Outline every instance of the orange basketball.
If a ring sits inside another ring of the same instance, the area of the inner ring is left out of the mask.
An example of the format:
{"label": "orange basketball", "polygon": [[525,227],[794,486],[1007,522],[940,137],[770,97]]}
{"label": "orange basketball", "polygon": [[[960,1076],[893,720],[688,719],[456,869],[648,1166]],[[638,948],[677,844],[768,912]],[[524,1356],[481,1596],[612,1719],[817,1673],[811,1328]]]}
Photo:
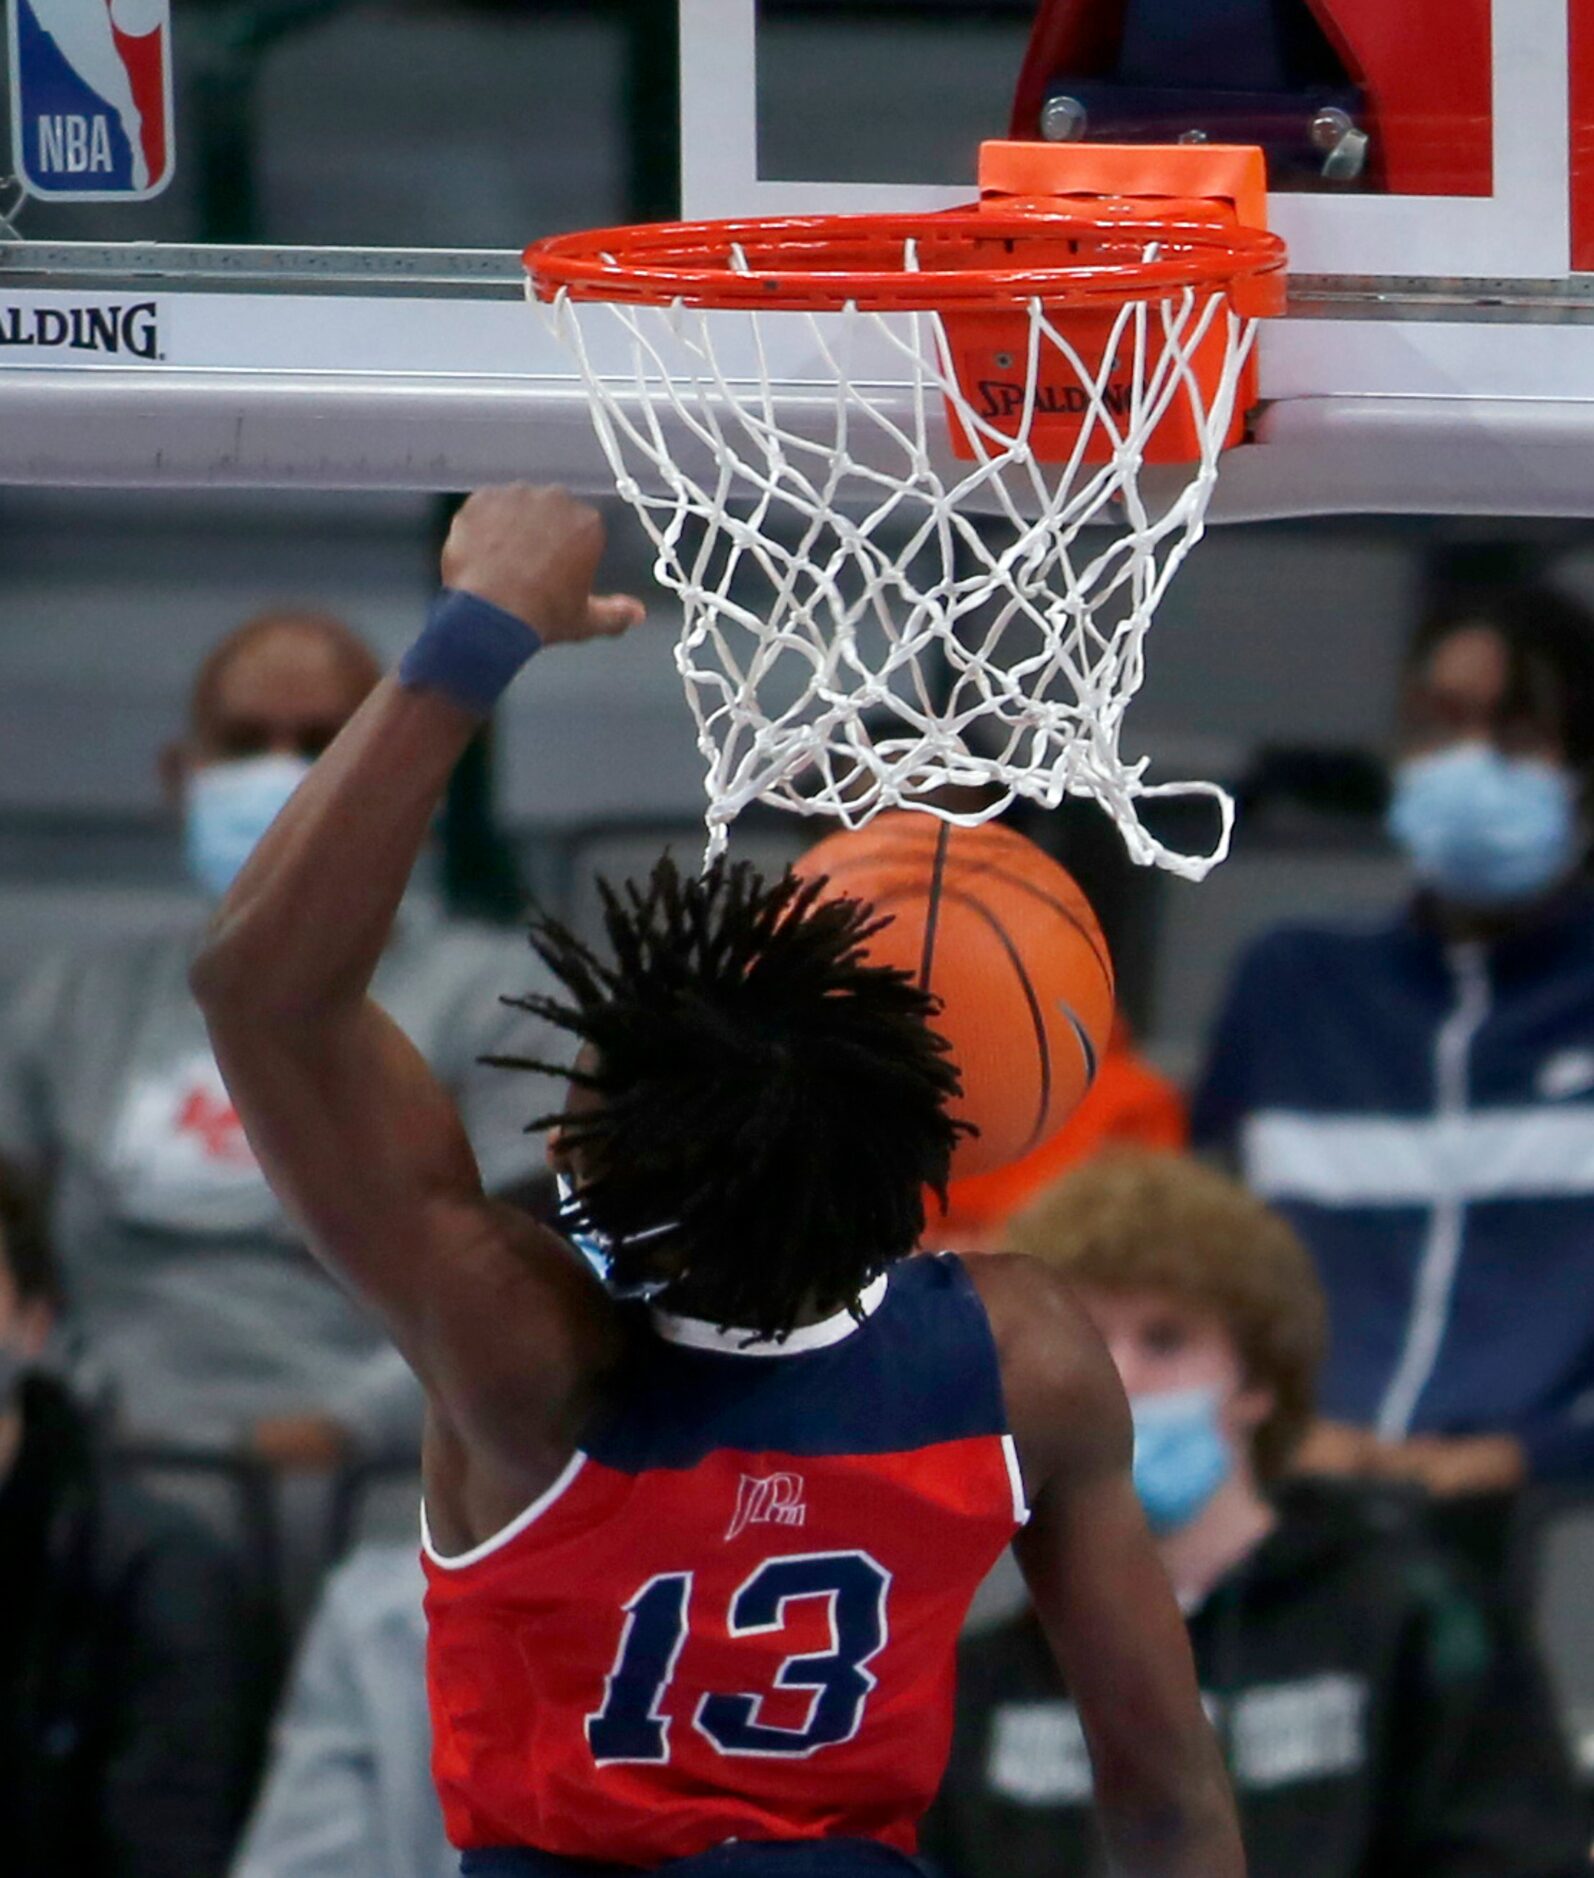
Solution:
{"label": "orange basketball", "polygon": [[838,832],[817,844],[796,867],[805,878],[827,875],[836,894],[868,902],[892,920],[869,944],[870,959],[910,970],[941,1002],[934,1026],[951,1045],[965,1092],[957,1113],[981,1132],[963,1141],[954,1160],[954,1178],[988,1172],[1018,1159],[1057,1131],[1087,1092],[1108,1041],[1114,1010],[1114,974],[1102,932],[1088,902],[1068,872],[1026,838],[993,823],[965,829],[920,812],[896,811],[880,815],[863,830]]}

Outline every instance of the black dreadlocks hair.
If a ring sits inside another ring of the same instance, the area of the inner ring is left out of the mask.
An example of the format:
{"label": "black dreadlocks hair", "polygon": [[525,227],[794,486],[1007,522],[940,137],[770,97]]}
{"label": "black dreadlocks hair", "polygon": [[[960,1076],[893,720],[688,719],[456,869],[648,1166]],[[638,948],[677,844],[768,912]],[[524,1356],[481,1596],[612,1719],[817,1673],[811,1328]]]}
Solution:
{"label": "black dreadlocks hair", "polygon": [[611,1278],[619,1287],[665,1284],[672,1305],[768,1339],[789,1335],[803,1307],[854,1309],[868,1280],[913,1249],[924,1228],[924,1188],[944,1193],[952,1153],[964,1125],[947,1112],[961,1088],[945,1042],[929,1028],[936,1002],[905,972],[864,962],[863,946],[887,922],[858,901],[825,898],[825,881],[763,880],[750,865],[717,862],[700,877],[685,877],[666,854],[645,886],[600,884],[611,964],[550,918],[533,923],[530,942],[569,994],[569,1001],[538,996],[505,1000],[590,1045],[592,1067],[568,1073],[526,1058],[490,1058],[506,1066],[568,1075],[597,1098],[585,1113],[538,1117],[532,1131],[558,1124],[582,1157],[581,1209],[586,1222],[612,1242]]}

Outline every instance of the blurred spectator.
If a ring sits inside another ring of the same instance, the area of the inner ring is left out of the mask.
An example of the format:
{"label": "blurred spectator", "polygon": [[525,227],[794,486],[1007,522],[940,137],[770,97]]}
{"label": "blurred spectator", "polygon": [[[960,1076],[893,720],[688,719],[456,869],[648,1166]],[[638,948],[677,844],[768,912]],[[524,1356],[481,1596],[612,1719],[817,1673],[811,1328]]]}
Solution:
{"label": "blurred spectator", "polygon": [[1553,592],[1509,590],[1434,614],[1419,630],[1406,661],[1390,829],[1411,860],[1417,896],[1398,922],[1375,931],[1286,928],[1264,936],[1240,963],[1192,1110],[1196,1146],[1230,1153],[1250,1186],[1280,1206],[1312,1249],[1328,1293],[1333,1334],[1321,1392],[1326,1420],[1302,1455],[1313,1467],[1416,1478],[1439,1496],[1486,1496],[1456,1513],[1498,1544],[1510,1493],[1526,1476],[1594,1478],[1594,899],[1587,873],[1594,746],[1594,619]]}
{"label": "blurred spectator", "polygon": [[[0,1150],[47,1179],[73,1319],[94,1384],[108,1383],[124,1431],[205,1446],[247,1445],[285,1464],[328,1465],[348,1446],[379,1455],[419,1449],[420,1391],[381,1335],[310,1260],[262,1179],[212,1057],[185,979],[200,920],[193,934],[133,940],[41,961],[0,1014]],[[208,898],[222,893],[279,807],[380,676],[372,654],[344,623],[319,613],[275,612],[248,623],[213,650],[196,677],[186,740],[163,753],[162,776],[181,818],[189,871]],[[500,995],[541,987],[544,971],[520,938],[443,923],[421,898],[411,896],[375,982],[375,994],[419,1044],[460,1104],[488,1185],[502,1192],[540,1172],[540,1150],[523,1131],[545,1092],[477,1064],[480,1054],[528,1043],[528,1020],[501,1007]],[[561,1093],[549,1082],[545,1106],[556,1107]]]}
{"label": "blurred spectator", "polygon": [[304,1642],[276,1735],[273,1761],[232,1878],[456,1878],[460,1858],[448,1845],[430,1769],[430,1729],[425,1681],[424,1583],[416,1546],[372,1545],[356,1550],[329,1580]]}
{"label": "blurred spectator", "polygon": [[941,1216],[932,1198],[925,1241],[937,1249],[996,1250],[1003,1246],[1006,1224],[1028,1201],[1054,1183],[1065,1172],[1111,1144],[1175,1150],[1185,1146],[1187,1133],[1185,1106],[1179,1090],[1138,1055],[1126,1024],[1120,1017],[1091,1088],[1078,1109],[1055,1134],[1018,1161],[998,1170],[952,1182],[946,1212]]}
{"label": "blurred spectator", "polygon": [[[1586,1865],[1587,1826],[1531,1655],[1431,1550],[1404,1504],[1407,1490],[1303,1482],[1270,1496],[1310,1415],[1324,1310],[1307,1256],[1286,1223],[1222,1176],[1180,1157],[1128,1152],[1106,1154],[1062,1181],[1013,1225],[1012,1243],[1068,1274],[1103,1334],[1129,1394],[1135,1422],[1134,1480],[1190,1628],[1200,1680],[1235,1783],[1251,1878],[1530,1878],[1566,1878]],[[1087,1745],[1029,1610],[964,1645],[953,1756],[924,1850],[960,1878],[1037,1878],[1104,1870],[1091,1821]]]}
{"label": "blurred spectator", "polygon": [[181,1512],[148,1498],[107,1470],[83,1412],[60,1383],[35,1368],[48,1338],[57,1298],[56,1274],[41,1213],[12,1171],[0,1164],[0,1610],[0,1865],[23,1878],[210,1878],[225,1871],[247,1795],[252,1743],[247,1682],[254,1655],[238,1576],[219,1544]]}

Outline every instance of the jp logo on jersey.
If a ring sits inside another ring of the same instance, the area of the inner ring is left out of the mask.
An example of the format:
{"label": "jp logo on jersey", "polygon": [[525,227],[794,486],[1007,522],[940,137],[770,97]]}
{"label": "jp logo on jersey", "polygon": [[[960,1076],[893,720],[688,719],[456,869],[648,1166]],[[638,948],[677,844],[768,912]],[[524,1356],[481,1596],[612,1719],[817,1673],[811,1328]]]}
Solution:
{"label": "jp logo on jersey", "polygon": [[85,200],[142,200],[160,193],[171,179],[173,163],[170,0],[12,0],[10,54],[14,168],[30,192],[36,196]]}

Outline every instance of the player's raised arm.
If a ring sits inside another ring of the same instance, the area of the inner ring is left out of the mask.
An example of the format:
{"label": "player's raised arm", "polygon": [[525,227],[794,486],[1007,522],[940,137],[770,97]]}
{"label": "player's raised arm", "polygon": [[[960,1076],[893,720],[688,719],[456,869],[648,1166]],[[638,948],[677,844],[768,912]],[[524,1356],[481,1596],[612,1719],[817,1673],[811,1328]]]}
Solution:
{"label": "player's raised arm", "polygon": [[444,596],[397,675],[383,681],[308,775],[222,901],[191,977],[226,1080],[264,1172],[318,1254],[374,1303],[433,1395],[447,1398],[449,1377],[489,1367],[494,1322],[534,1322],[541,1313],[505,1309],[527,1287],[568,1287],[575,1263],[523,1216],[484,1197],[469,1142],[450,1098],[404,1035],[366,995],[406,885],[455,763],[498,694],[538,647],[623,631],[642,616],[639,602],[590,593],[604,538],[598,513],[559,491],[518,487],[480,492],[460,510],[443,555]]}
{"label": "player's raised arm", "polygon": [[1058,1277],[1026,1258],[1000,1257],[968,1261],[997,1335],[1010,1420],[1032,1501],[1032,1517],[1014,1545],[1041,1623],[1083,1724],[1093,1767],[1096,1812],[1116,1878],[1243,1878],[1244,1860],[1235,1807],[1219,1747],[1202,1707],[1185,1626],[1130,1479],[1133,1437],[1129,1409],[1111,1359],[1092,1326]]}

